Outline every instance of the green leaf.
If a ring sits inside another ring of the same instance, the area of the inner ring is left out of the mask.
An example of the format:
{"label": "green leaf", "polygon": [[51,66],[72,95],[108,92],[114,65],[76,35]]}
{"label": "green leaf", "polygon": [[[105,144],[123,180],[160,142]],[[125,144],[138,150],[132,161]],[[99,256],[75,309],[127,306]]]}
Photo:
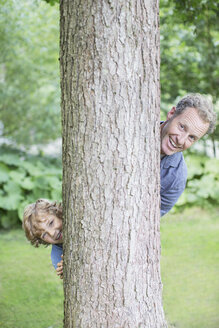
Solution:
{"label": "green leaf", "polygon": [[19,166],[23,163],[22,162],[19,157],[18,155],[12,153],[10,154],[2,154],[0,158],[0,161],[6,164],[14,166]]}
{"label": "green leaf", "polygon": [[47,177],[47,180],[50,187],[54,189],[59,189],[59,191],[62,187],[62,183],[57,177],[53,176],[49,177],[51,176]]}
{"label": "green leaf", "polygon": [[30,162],[25,161],[22,163],[22,167],[26,169],[29,174],[29,175],[34,176],[41,176],[42,174],[42,169],[39,168]]}
{"label": "green leaf", "polygon": [[39,188],[37,189],[49,190],[51,189],[49,185],[48,180],[47,181],[48,177],[46,176],[39,176],[37,177],[36,177],[34,181],[35,187]]}
{"label": "green leaf", "polygon": [[0,200],[1,208],[5,209],[6,210],[16,210],[20,202],[23,198],[20,194],[11,194],[7,196],[0,196]]}
{"label": "green leaf", "polygon": [[193,193],[187,193],[187,202],[190,203],[195,203],[198,199],[197,195]]}
{"label": "green leaf", "polygon": [[18,184],[22,183],[21,182],[24,178],[26,174],[25,171],[17,170],[16,171],[14,170],[12,171],[10,171],[9,175],[12,179],[12,180]]}
{"label": "green leaf", "polygon": [[212,159],[208,159],[205,163],[205,172],[208,173],[214,174],[215,176],[219,177],[219,160],[214,158],[210,158]]}
{"label": "green leaf", "polygon": [[17,221],[17,215],[15,211],[8,211],[7,214],[1,215],[0,220],[1,225],[4,229],[8,229],[11,228],[16,225]]}
{"label": "green leaf", "polygon": [[60,189],[56,190],[54,188],[51,192],[51,197],[53,200],[60,201],[61,203],[62,199],[62,190]]}
{"label": "green leaf", "polygon": [[21,181],[20,185],[23,189],[28,190],[33,190],[33,189],[35,186],[33,179],[31,177],[27,177],[22,181]]}
{"label": "green leaf", "polygon": [[42,198],[51,199],[50,195],[50,191],[48,190],[36,188],[33,191],[33,197],[35,201],[40,198]]}
{"label": "green leaf", "polygon": [[9,172],[10,172],[9,168],[5,165],[6,164],[0,163],[0,183],[3,182],[4,182],[8,181],[9,177]]}
{"label": "green leaf", "polygon": [[202,175],[204,171],[204,164],[205,160],[204,158],[200,158],[200,156],[190,156],[186,157],[186,162],[188,170],[188,180],[192,179],[195,175]]}
{"label": "green leaf", "polygon": [[18,208],[18,216],[21,221],[23,220],[23,218],[24,208],[29,204],[33,203],[35,201],[30,201],[30,199],[25,199],[25,200],[19,203]]}
{"label": "green leaf", "polygon": [[17,184],[13,181],[8,181],[3,187],[3,188],[6,193],[6,195],[2,196],[0,196],[0,207],[7,210],[16,210],[20,202],[23,198],[22,192],[21,189],[18,184]]}

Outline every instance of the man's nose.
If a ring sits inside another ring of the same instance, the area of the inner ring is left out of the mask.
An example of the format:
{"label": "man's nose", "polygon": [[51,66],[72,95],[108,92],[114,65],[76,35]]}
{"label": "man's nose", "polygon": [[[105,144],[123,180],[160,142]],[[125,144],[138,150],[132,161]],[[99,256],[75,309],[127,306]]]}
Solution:
{"label": "man's nose", "polygon": [[177,139],[178,145],[184,145],[184,144],[186,141],[188,136],[187,133],[182,133],[184,134],[180,134]]}

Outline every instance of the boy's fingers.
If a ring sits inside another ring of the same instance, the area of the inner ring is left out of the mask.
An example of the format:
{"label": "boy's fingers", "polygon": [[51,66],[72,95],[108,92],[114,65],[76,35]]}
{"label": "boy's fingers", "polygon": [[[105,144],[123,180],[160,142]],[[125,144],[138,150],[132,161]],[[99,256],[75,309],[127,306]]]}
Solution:
{"label": "boy's fingers", "polygon": [[63,265],[63,260],[62,260],[56,264],[60,266],[61,265]]}
{"label": "boy's fingers", "polygon": [[62,276],[63,274],[63,272],[61,272],[57,273],[58,276]]}

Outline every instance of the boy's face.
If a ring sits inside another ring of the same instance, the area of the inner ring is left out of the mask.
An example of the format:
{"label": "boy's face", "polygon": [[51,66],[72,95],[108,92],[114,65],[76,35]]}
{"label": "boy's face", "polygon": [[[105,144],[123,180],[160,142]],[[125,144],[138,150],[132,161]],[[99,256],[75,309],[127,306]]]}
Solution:
{"label": "boy's face", "polygon": [[40,228],[42,231],[40,238],[44,241],[50,244],[61,244],[62,242],[62,220],[60,219],[56,216],[52,214],[46,214],[44,215],[42,214],[40,225]]}

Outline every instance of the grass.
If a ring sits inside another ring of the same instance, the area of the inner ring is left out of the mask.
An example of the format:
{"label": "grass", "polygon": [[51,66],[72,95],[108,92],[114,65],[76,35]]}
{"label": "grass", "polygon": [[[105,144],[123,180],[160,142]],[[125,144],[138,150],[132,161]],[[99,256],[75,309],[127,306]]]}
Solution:
{"label": "grass", "polygon": [[[183,328],[219,328],[219,316],[218,312],[219,304],[219,283],[218,276],[219,272],[218,249],[218,211],[206,212],[199,209],[190,209],[182,214],[166,215],[161,222],[162,256],[161,262],[163,289],[163,300],[165,312],[170,327]],[[0,233],[0,247],[1,251],[0,262],[1,267],[0,274],[0,328],[61,328],[63,319],[63,295],[62,282],[56,275],[50,261],[50,248],[41,247],[37,250],[25,240],[23,230],[15,230]]]}
{"label": "grass", "polygon": [[173,215],[169,215],[163,218],[161,223],[162,255],[161,263],[163,288],[163,299],[166,316],[171,327],[184,328],[215,328],[219,327],[219,281],[218,277],[219,273],[219,240],[218,233],[219,231],[218,210],[210,213],[196,208],[188,210],[182,214]]}
{"label": "grass", "polygon": [[50,263],[50,248],[41,247],[37,249],[27,243],[22,230],[15,230],[8,232],[0,233],[0,247],[1,251],[0,262],[1,269],[0,274],[0,328],[61,328],[63,319],[63,291],[62,282],[56,275],[55,271]]}

